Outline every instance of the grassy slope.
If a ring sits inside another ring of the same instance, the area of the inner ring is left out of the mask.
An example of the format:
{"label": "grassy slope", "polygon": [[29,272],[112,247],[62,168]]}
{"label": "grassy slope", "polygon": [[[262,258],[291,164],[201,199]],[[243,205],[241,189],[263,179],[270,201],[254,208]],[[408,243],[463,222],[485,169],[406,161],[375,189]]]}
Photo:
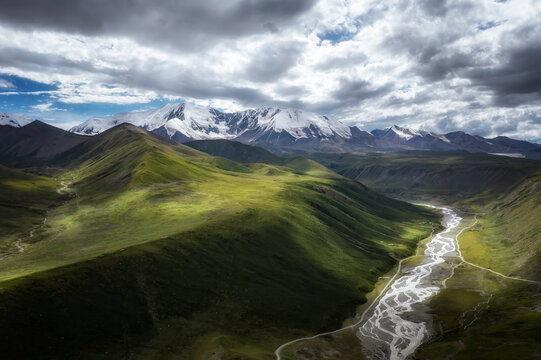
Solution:
{"label": "grassy slope", "polygon": [[490,201],[514,186],[521,183],[524,179],[539,168],[540,164],[538,160],[519,159],[482,154],[420,152],[413,152],[353,154],[315,154],[314,158],[338,173],[350,178],[356,179],[373,188],[388,194],[410,198],[417,196],[457,203],[461,201],[467,203],[469,198],[475,197],[475,203]]}
{"label": "grassy slope", "polygon": [[429,344],[422,347],[415,356],[420,359],[487,359],[534,359],[541,356],[541,345],[539,338],[541,315],[539,309],[541,298],[538,285],[508,280],[468,266],[462,266],[457,269],[453,278],[447,282],[448,287],[435,296],[430,303],[441,331]]}
{"label": "grassy slope", "polygon": [[204,358],[214,352],[223,353],[224,358],[271,358],[275,347],[288,339],[334,327],[353,312],[380,275],[393,265],[395,257],[411,254],[418,240],[430,232],[431,224],[419,225],[428,218],[435,223],[438,219],[432,213],[379,195],[352,181],[347,180],[306,159],[293,159],[290,165],[296,169],[259,164],[244,166],[222,158],[214,158],[184,146],[168,145],[131,126],[121,126],[75,149],[58,161],[70,164],[71,170],[60,175],[60,179],[70,184],[71,202],[49,209],[47,223],[23,254],[8,257],[0,262],[0,336],[3,353],[15,358],[38,356],[42,358],[72,357],[83,358]]}
{"label": "grassy slope", "polygon": [[[538,218],[541,211],[541,161],[517,159],[484,155],[408,153],[394,154],[344,155],[324,155],[322,162],[344,174],[358,179],[388,193],[403,197],[433,199],[459,207],[463,210],[477,213],[478,224],[462,234],[459,240],[462,252],[466,260],[508,275],[541,280],[541,223]],[[511,357],[530,358],[541,356],[541,347],[538,340],[541,322],[539,287],[501,278],[468,266],[461,266],[447,287],[430,302],[442,332],[431,344],[426,346],[416,355],[422,359],[456,358],[461,359],[506,359]]]}
{"label": "grassy slope", "polygon": [[540,276],[537,265],[541,259],[541,224],[537,219],[541,200],[541,162],[537,160],[518,159],[480,154],[407,152],[401,153],[354,155],[355,154],[331,155],[320,154],[320,161],[340,173],[357,179],[382,192],[405,198],[426,198],[455,206],[469,212],[478,212],[479,225],[464,234],[462,243],[468,260],[507,274],[531,274],[536,280]]}
{"label": "grassy slope", "polygon": [[48,178],[33,175],[9,169],[0,165],[0,258],[20,251],[13,244],[19,238],[26,239],[30,237],[30,230],[38,230],[44,219],[47,211],[50,207],[61,204],[66,197],[56,192],[56,188],[60,186],[58,181]]}
{"label": "grassy slope", "polygon": [[269,164],[282,165],[285,159],[271,152],[260,147],[248,145],[236,141],[222,140],[199,140],[185,143],[185,145],[214,156],[218,156],[242,163],[264,163]]}
{"label": "grassy slope", "polygon": [[491,268],[507,275],[518,276],[541,281],[541,223],[538,218],[541,213],[541,170],[537,173],[528,177],[518,186],[514,187],[509,193],[491,202],[478,217],[479,222],[477,226],[464,233],[460,243],[466,254],[466,258],[470,261],[485,267]]}

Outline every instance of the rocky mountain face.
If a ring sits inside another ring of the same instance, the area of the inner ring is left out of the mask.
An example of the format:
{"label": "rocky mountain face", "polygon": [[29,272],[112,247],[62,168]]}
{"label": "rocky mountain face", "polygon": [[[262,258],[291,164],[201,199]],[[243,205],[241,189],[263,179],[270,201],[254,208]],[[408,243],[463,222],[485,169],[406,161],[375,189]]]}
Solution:
{"label": "rocky mountain face", "polygon": [[462,150],[475,153],[487,153],[498,154],[517,157],[530,157],[537,158],[536,153],[541,149],[541,145],[513,139],[504,136],[500,136],[493,138],[484,138],[478,135],[471,135],[461,131],[457,131],[444,134],[438,134],[421,130],[415,130],[396,126],[382,130],[374,130],[370,133],[377,138],[375,147],[382,150],[420,150],[443,151],[453,151]]}
{"label": "rocky mountain face", "polygon": [[272,148],[310,143],[315,139],[326,141],[350,139],[351,133],[350,128],[338,121],[306,111],[293,109],[262,108],[232,113],[225,113],[213,108],[193,105],[186,103],[168,104],[160,108],[150,110],[117,114],[113,116],[104,118],[92,118],[73,128],[69,131],[79,134],[93,135],[119,124],[127,122],[179,142],[195,140],[224,139],[234,139],[242,142],[265,146]]}
{"label": "rocky mountain face", "polygon": [[91,137],[74,134],[42,122],[37,120],[23,126],[5,125],[0,125],[0,164],[12,167],[29,167],[42,164],[45,161],[51,160],[58,155],[72,149],[90,138]]}
{"label": "rocky mountain face", "polygon": [[[108,117],[98,117],[92,118],[72,128],[70,132],[81,135],[95,135],[122,123],[130,123],[161,136],[181,143],[196,140],[226,139],[263,147],[274,152],[302,151],[341,152],[415,150],[448,151],[462,151],[502,154],[519,157],[541,158],[541,145],[512,139],[503,136],[487,138],[458,131],[443,134],[397,126],[367,132],[355,126],[350,127],[334,119],[303,110],[266,107],[231,113],[227,113],[213,108],[184,103],[171,103],[159,108],[142,111],[125,112]],[[22,126],[32,120],[18,115],[0,114],[0,125]]]}
{"label": "rocky mountain face", "polygon": [[450,151],[463,150],[471,152],[482,152],[534,157],[541,156],[541,145],[515,140],[501,136],[493,139],[470,135],[460,131],[442,134],[396,126],[367,132],[355,126],[349,127],[339,121],[306,111],[295,109],[283,109],[267,107],[232,113],[223,112],[213,108],[199,106],[186,103],[172,103],[157,109],[116,114],[110,117],[90,119],[70,130],[75,133],[91,135],[99,133],[120,123],[128,122],[178,142],[198,140],[227,139],[260,146],[278,152],[294,150],[335,152],[417,150]]}

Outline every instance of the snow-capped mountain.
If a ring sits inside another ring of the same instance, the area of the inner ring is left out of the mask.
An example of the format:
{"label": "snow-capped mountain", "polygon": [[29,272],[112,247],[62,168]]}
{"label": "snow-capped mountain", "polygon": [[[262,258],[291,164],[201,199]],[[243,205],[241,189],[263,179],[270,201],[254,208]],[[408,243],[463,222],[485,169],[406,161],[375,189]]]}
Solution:
{"label": "snow-capped mountain", "polygon": [[509,154],[514,156],[518,154],[529,154],[533,151],[541,148],[541,145],[512,139],[502,136],[491,138],[484,138],[478,135],[471,135],[461,131],[457,131],[444,134],[439,134],[432,132],[407,128],[395,125],[382,130],[378,129],[372,131],[371,134],[378,138],[375,142],[375,147],[382,150],[418,150],[449,151],[464,150],[470,152],[505,154]]}
{"label": "snow-capped mountain", "polygon": [[172,103],[157,109],[120,113],[109,117],[99,118],[92,118],[77,126],[73,127],[70,131],[78,134],[95,135],[121,123],[130,123],[182,143],[191,140],[216,139],[236,139],[240,141],[259,144],[263,143],[269,146],[276,145],[286,145],[308,139],[328,140],[335,139],[348,139],[352,137],[349,127],[336,120],[310,112],[296,109],[283,109],[267,107],[257,109],[231,113],[222,112],[214,108],[182,103]]}
{"label": "snow-capped mountain", "polygon": [[285,109],[266,107],[231,113],[223,112],[213,108],[184,103],[172,103],[156,109],[121,113],[108,117],[92,118],[69,130],[77,134],[92,135],[98,134],[121,123],[130,123],[162,136],[178,142],[185,142],[194,140],[227,139],[260,146],[279,152],[295,149],[299,150],[343,152],[352,151],[367,151],[422,150],[445,151],[465,150],[472,152],[503,153],[528,153],[541,147],[540,145],[501,137],[486,139],[480,136],[467,134],[459,131],[443,134],[397,126],[367,132],[356,127],[349,127],[337,120],[299,109]]}
{"label": "snow-capped mountain", "polygon": [[21,127],[26,125],[34,121],[34,120],[26,116],[20,114],[4,113],[0,113],[0,125],[7,125],[15,127]]}
{"label": "snow-capped mountain", "polygon": [[382,138],[386,138],[395,139],[402,141],[407,141],[417,136],[424,136],[430,133],[425,131],[412,129],[398,126],[394,124],[392,127],[381,130],[377,129],[370,132],[375,136]]}
{"label": "snow-capped mountain", "polygon": [[454,148],[450,141],[446,136],[432,132],[393,125],[392,127],[381,130],[379,129],[374,130],[370,133],[378,138],[377,142],[379,147],[395,149],[414,149],[447,150],[452,150]]}
{"label": "snow-capped mountain", "polygon": [[75,133],[87,135],[93,135],[98,134],[121,123],[130,123],[145,129],[151,131],[164,127],[171,137],[175,132],[179,132],[189,138],[197,139],[204,138],[223,137],[227,136],[227,127],[223,119],[218,118],[212,108],[191,105],[186,103],[177,104],[171,103],[159,108],[141,111],[136,111],[119,113],[109,117],[98,117],[92,118],[69,130]]}

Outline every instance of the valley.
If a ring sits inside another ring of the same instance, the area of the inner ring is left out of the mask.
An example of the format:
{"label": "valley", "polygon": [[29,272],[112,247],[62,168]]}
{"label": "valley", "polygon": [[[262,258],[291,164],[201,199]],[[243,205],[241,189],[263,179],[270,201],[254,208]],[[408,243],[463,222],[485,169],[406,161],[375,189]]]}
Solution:
{"label": "valley", "polygon": [[450,209],[440,208],[444,215],[445,229],[428,240],[424,250],[400,261],[396,270],[368,306],[351,321],[355,322],[338,330],[292,341],[280,346],[276,351],[277,359],[295,359],[299,353],[310,354],[316,358],[354,358],[360,354],[352,354],[351,348],[361,347],[352,340],[347,349],[338,349],[334,346],[345,339],[358,337],[357,341],[362,342],[363,358],[373,359],[386,358],[395,360],[408,358],[424,342],[433,334],[429,315],[426,312],[425,302],[446,286],[446,281],[452,277],[460,254],[456,241],[457,237],[465,228],[459,216]]}
{"label": "valley", "polygon": [[[539,331],[540,280],[539,275],[539,245],[541,231],[539,220],[539,177],[541,165],[538,161],[479,154],[423,152],[404,152],[400,153],[335,154],[323,153],[308,154],[311,158],[344,175],[355,179],[391,196],[414,202],[429,201],[438,205],[450,204],[463,218],[464,229],[457,238],[458,259],[450,264],[451,275],[443,280],[443,289],[429,300],[426,311],[433,320],[433,335],[416,352],[414,356],[425,359],[437,359],[446,354],[458,359],[497,358],[507,359],[512,353],[526,359],[540,351],[535,333]],[[356,347],[356,336],[353,331],[343,331],[340,336],[333,332],[288,345],[282,352],[286,358],[304,358],[308,356],[315,358],[360,358],[364,353]],[[227,155],[241,161],[246,148],[233,152],[230,147]],[[206,151],[214,151],[206,144]],[[494,346],[482,346],[483,342]],[[516,296],[523,300],[517,303]]]}
{"label": "valley", "polygon": [[[229,140],[198,140],[182,145],[130,124],[122,124],[91,137],[66,132],[38,122],[6,132],[0,162],[12,168],[0,167],[2,225],[0,272],[0,330],[3,350],[13,358],[57,358],[60,354],[83,359],[116,358],[153,359],[307,359],[409,358],[436,359],[447,353],[456,358],[497,358],[497,354],[536,354],[539,313],[539,208],[541,168],[537,160],[458,152],[314,153],[284,157],[264,149]],[[480,342],[498,341],[498,347],[479,347]],[[16,340],[23,336],[33,343],[29,348]],[[36,141],[44,135],[59,142]],[[521,328],[520,337],[511,330]],[[411,203],[431,204],[432,208]]]}
{"label": "valley", "polygon": [[[62,356],[81,358],[205,358],[218,351],[225,358],[272,358],[275,347],[289,339],[339,327],[343,319],[352,315],[379,278],[400,259],[413,253],[419,239],[426,238],[439,223],[438,213],[388,198],[302,157],[285,160],[281,165],[243,164],[205,154],[185,146],[166,142],[132,125],[121,125],[43,161],[49,166],[27,168],[40,176],[2,167],[0,203],[13,220],[2,223],[2,258],[0,262],[0,328],[3,352],[11,358],[56,358]],[[19,158],[32,165],[32,157]],[[17,243],[26,250],[18,252]]]}
{"label": "valley", "polygon": [[414,355],[421,359],[440,358],[441,354],[458,359],[507,359],[512,356],[528,358],[537,356],[541,351],[535,334],[539,332],[540,316],[539,307],[541,303],[539,269],[541,235],[539,177],[541,165],[536,161],[487,155],[406,152],[390,154],[344,154],[340,155],[316,154],[312,156],[339,173],[355,178],[389,195],[412,201],[431,200],[436,204],[451,204],[470,225],[457,239],[463,261],[454,270],[453,276],[446,281],[446,287],[429,301],[428,305],[434,320],[435,335]]}

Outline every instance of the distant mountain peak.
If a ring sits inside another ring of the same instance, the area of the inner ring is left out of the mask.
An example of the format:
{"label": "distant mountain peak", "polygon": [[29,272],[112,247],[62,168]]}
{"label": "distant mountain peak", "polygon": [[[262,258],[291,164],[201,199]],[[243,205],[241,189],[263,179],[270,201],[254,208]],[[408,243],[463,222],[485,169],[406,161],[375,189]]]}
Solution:
{"label": "distant mountain peak", "polygon": [[291,108],[284,109],[280,108],[266,107],[231,113],[222,112],[214,108],[186,103],[170,103],[156,109],[116,114],[108,117],[92,118],[77,126],[73,127],[70,131],[74,133],[92,135],[98,134],[113,126],[126,122],[139,126],[149,131],[154,131],[175,140],[180,141],[211,139],[233,139],[241,137],[244,141],[253,142],[261,138],[276,139],[282,142],[289,138],[293,141],[301,139],[316,138],[320,139],[334,137],[351,138],[350,128],[339,121],[304,110]]}
{"label": "distant mountain peak", "polygon": [[443,151],[464,150],[476,152],[492,152],[497,153],[531,151],[539,145],[502,138],[486,139],[459,131],[446,134],[439,134],[406,126],[394,125],[383,130],[377,129],[367,132],[355,126],[350,127],[331,117],[316,114],[312,112],[295,108],[264,107],[229,113],[210,107],[183,102],[166,104],[160,108],[116,114],[112,116],[90,119],[70,130],[80,134],[94,135],[122,123],[130,123],[174,141],[179,142],[220,139],[235,140],[248,144],[257,145],[280,152],[288,148],[323,151],[396,150],[430,150]]}
{"label": "distant mountain peak", "polygon": [[34,120],[24,115],[19,114],[7,113],[0,113],[0,125],[6,125],[16,127],[21,127],[26,125],[34,121]]}
{"label": "distant mountain peak", "polygon": [[424,136],[429,134],[429,132],[422,130],[418,130],[407,127],[397,126],[399,125],[393,125],[393,126],[386,128],[382,130],[377,129],[372,131],[371,134],[375,136],[387,138],[396,138],[402,141],[408,141],[415,137],[420,136]]}

